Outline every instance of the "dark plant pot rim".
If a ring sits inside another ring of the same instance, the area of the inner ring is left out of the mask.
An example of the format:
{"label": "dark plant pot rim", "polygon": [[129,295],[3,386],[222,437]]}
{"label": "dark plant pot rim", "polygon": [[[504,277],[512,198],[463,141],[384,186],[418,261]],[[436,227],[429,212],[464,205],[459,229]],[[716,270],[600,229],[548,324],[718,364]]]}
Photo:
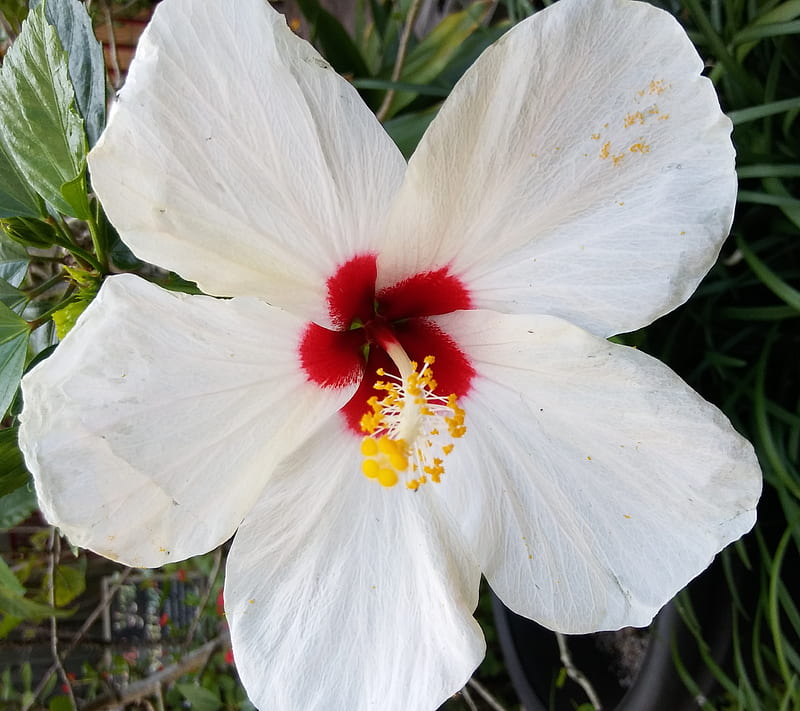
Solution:
{"label": "dark plant pot rim", "polygon": [[[697,696],[686,687],[674,664],[673,655],[677,654],[683,666],[705,696],[714,688],[714,678],[703,660],[695,637],[682,618],[676,604],[673,600],[663,608],[651,625],[648,645],[639,669],[627,691],[621,692],[622,698],[603,706],[603,711],[696,711],[699,707]],[[563,667],[553,632],[510,611],[496,596],[492,595],[493,606],[497,632],[506,665],[516,692],[525,711],[550,711],[549,692],[543,688],[542,679],[554,679]],[[691,601],[710,653],[717,663],[723,664],[729,652],[731,640],[731,596],[720,565],[716,563],[690,585]],[[607,659],[598,652],[595,657],[577,666],[591,678],[611,674]],[[579,688],[571,697],[589,702]]]}

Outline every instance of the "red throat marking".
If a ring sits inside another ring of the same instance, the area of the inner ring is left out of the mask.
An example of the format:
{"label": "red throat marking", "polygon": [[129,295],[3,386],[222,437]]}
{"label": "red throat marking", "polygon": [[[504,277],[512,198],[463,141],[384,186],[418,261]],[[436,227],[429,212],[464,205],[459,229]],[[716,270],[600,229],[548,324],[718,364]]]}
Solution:
{"label": "red throat marking", "polygon": [[464,285],[445,268],[416,274],[376,293],[375,284],[377,275],[376,256],[359,255],[340,266],[327,282],[327,300],[331,321],[338,330],[330,330],[313,323],[308,324],[299,343],[300,360],[308,379],[322,387],[341,387],[359,382],[358,390],[341,410],[350,428],[361,435],[360,420],[368,408],[367,400],[375,394],[376,371],[381,368],[390,373],[396,373],[396,366],[378,344],[376,334],[390,331],[412,360],[422,363],[426,356],[435,356],[436,392],[446,394],[453,393],[460,398],[467,394],[475,371],[454,340],[426,317],[471,308],[471,299]]}

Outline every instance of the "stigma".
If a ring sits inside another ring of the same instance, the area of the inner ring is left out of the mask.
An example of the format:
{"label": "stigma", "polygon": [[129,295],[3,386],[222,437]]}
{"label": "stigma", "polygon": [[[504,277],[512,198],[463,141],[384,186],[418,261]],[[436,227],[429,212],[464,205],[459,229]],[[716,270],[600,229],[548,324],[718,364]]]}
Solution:
{"label": "stigma", "polygon": [[367,402],[369,409],[361,418],[360,426],[365,435],[361,442],[362,470],[366,477],[377,480],[383,487],[393,487],[403,479],[407,488],[413,490],[428,482],[439,483],[444,472],[444,460],[454,449],[454,441],[465,435],[464,411],[458,404],[456,394],[445,396],[434,394],[437,386],[432,368],[436,358],[430,355],[425,357],[421,368],[410,359],[400,344],[394,339],[386,339],[381,346],[397,367],[399,375],[390,374],[383,369],[376,370],[380,379],[374,385],[374,389],[383,394],[372,396]]}

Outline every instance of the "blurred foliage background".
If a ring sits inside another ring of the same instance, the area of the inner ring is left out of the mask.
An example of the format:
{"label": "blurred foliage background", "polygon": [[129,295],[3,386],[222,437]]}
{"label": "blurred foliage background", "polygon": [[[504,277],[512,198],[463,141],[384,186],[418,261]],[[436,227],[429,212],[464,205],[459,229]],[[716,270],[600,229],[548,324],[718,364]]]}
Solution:
{"label": "blurred foliage background", "polygon": [[[705,397],[719,406],[756,446],[766,479],[756,530],[720,555],[718,565],[726,581],[725,594],[733,603],[725,621],[727,640],[722,649],[708,641],[717,634],[697,611],[691,585],[676,604],[693,633],[701,664],[689,664],[676,653],[673,662],[702,710],[800,711],[800,477],[797,460],[800,449],[800,134],[800,0],[665,0],[654,3],[675,14],[694,40],[733,124],[740,182],[739,203],[734,226],[719,261],[690,302],[646,329],[618,337],[664,360]],[[67,200],[61,218],[33,211],[22,215],[3,204],[0,239],[0,401],[5,409],[0,442],[0,706],[5,709],[195,708],[204,711],[251,708],[236,680],[221,603],[223,550],[157,571],[131,571],[70,547],[39,517],[29,477],[16,444],[17,387],[21,373],[48,352],[94,294],[103,276],[113,271],[146,269],[118,240],[91,196],[88,210]],[[515,23],[548,3],[513,0],[446,1],[416,0],[293,0],[275,5],[288,16],[291,27],[314,42],[332,65],[355,85],[407,157],[456,81],[481,52]],[[110,1],[85,3],[103,47],[109,89],[118,88],[153,3]],[[467,688],[445,705],[446,710],[519,708],[498,646],[487,592],[478,610],[491,649]],[[14,42],[28,9],[24,0],[0,0],[0,53]],[[550,704],[565,686],[563,673],[554,675]],[[590,709],[591,704],[572,689],[571,708]],[[174,275],[165,275],[162,282],[185,288]],[[701,688],[700,677],[716,680],[713,689]]]}

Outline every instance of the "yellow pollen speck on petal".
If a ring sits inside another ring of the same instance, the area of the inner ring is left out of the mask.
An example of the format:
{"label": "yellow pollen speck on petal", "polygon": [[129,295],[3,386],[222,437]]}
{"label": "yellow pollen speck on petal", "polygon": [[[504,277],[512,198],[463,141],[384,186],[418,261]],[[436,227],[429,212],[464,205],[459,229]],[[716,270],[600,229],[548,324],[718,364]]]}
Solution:
{"label": "yellow pollen speck on petal", "polygon": [[363,456],[362,471],[368,479],[376,479],[384,487],[394,487],[406,472],[413,472],[417,477],[405,480],[406,488],[415,491],[427,481],[439,482],[445,470],[443,460],[455,448],[452,440],[462,437],[466,431],[464,410],[459,405],[455,393],[445,397],[434,394],[436,384],[431,369],[434,359],[431,355],[425,358],[421,369],[395,344],[396,348],[391,347],[386,351],[399,367],[400,375],[382,373],[386,380],[375,383],[375,388],[384,393],[383,398],[373,397],[367,401],[368,409],[360,421],[361,429],[368,434],[361,440],[360,449]]}
{"label": "yellow pollen speck on petal", "polygon": [[668,88],[664,80],[651,80],[648,89],[648,93],[652,95],[652,94],[659,95],[663,94]]}
{"label": "yellow pollen speck on petal", "polygon": [[249,602],[249,604],[253,604],[255,603],[255,599],[250,599]]}
{"label": "yellow pollen speck on petal", "polygon": [[627,519],[631,519],[632,517],[629,515],[626,514],[622,516]]}
{"label": "yellow pollen speck on petal", "polygon": [[643,124],[645,123],[645,118],[644,114],[640,111],[635,111],[637,112],[630,113],[624,118],[623,123],[624,127],[628,128],[636,123]]}
{"label": "yellow pollen speck on petal", "polygon": [[612,157],[612,162],[614,166],[617,166],[621,164],[625,156],[622,152],[613,156]]}
{"label": "yellow pollen speck on petal", "polygon": [[591,456],[587,456],[587,460],[590,461],[592,460],[592,457]]}
{"label": "yellow pollen speck on petal", "polygon": [[658,120],[668,120],[670,117],[670,115],[668,114],[663,114],[658,117]]}
{"label": "yellow pollen speck on petal", "polygon": [[595,133],[591,134],[591,139],[594,140],[599,140],[601,136],[600,135],[599,133]]}
{"label": "yellow pollen speck on petal", "polygon": [[600,159],[604,160],[608,158],[610,154],[610,141],[606,141],[602,147],[599,154]]}
{"label": "yellow pollen speck on petal", "polygon": [[630,152],[636,152],[644,154],[650,152],[650,147],[646,144],[642,142],[637,142],[629,147]]}

